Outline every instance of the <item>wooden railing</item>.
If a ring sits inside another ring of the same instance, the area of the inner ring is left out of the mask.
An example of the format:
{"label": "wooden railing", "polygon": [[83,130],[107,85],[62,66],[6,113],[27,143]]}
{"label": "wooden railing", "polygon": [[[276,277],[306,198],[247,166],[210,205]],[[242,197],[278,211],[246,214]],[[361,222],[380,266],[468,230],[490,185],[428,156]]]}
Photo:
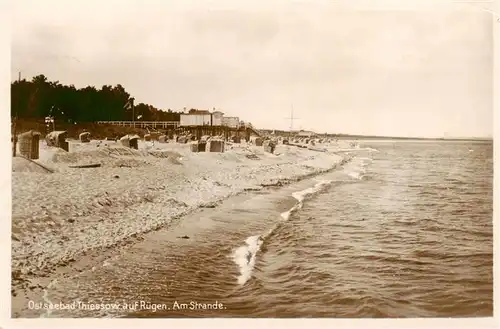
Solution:
{"label": "wooden railing", "polygon": [[99,121],[96,123],[101,124],[108,124],[121,126],[132,127],[144,128],[148,127],[157,128],[170,128],[174,129],[178,127],[179,125],[179,121]]}
{"label": "wooden railing", "polygon": [[[179,127],[179,121],[98,121],[97,124],[106,124],[122,126],[128,127],[147,128],[156,128],[171,129],[175,129]],[[237,129],[245,128],[249,129],[258,136],[260,136],[260,132],[256,129],[250,125],[244,124],[243,126],[239,126]]]}

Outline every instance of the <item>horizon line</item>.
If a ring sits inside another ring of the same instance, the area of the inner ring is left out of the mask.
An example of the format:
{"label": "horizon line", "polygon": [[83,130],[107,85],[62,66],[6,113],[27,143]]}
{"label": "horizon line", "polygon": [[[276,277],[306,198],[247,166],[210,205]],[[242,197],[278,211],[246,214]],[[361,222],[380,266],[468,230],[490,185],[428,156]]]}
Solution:
{"label": "horizon line", "polygon": [[286,133],[296,133],[300,131],[310,131],[317,135],[336,135],[340,137],[346,137],[369,138],[392,139],[415,139],[438,140],[484,140],[493,141],[494,136],[464,136],[460,137],[456,136],[440,137],[435,137],[413,136],[396,136],[374,135],[357,134],[343,133],[334,133],[330,132],[322,133],[318,133],[312,130],[308,130],[306,129],[289,131],[289,130],[274,129],[262,128],[255,128],[258,130],[264,131],[268,130],[273,131],[278,131]]}

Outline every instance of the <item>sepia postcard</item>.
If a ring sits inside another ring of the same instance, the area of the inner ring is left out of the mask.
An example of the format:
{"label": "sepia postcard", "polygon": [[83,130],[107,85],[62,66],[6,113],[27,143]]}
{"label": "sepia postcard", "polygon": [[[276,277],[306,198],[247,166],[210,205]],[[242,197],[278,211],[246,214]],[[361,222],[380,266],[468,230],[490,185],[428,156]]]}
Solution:
{"label": "sepia postcard", "polygon": [[[5,250],[10,250],[4,276],[11,291],[5,302],[9,308],[0,326],[53,326],[49,320],[111,318],[111,322],[74,322],[76,326],[97,327],[161,318],[161,326],[183,327],[177,318],[196,318],[192,324],[203,328],[235,317],[228,327],[253,326],[255,319],[267,319],[266,326],[308,327],[307,322],[288,322],[306,317],[321,327],[377,326],[376,318],[393,327],[432,325],[482,328],[500,325],[494,314],[494,225],[494,192],[495,136],[498,137],[498,52],[500,20],[498,2],[480,1],[392,1],[375,4],[341,1],[25,1],[11,3],[11,17],[10,75],[10,144],[4,143],[12,161],[5,174],[11,183],[10,209],[5,209]],[[135,322],[134,327],[154,324]]]}

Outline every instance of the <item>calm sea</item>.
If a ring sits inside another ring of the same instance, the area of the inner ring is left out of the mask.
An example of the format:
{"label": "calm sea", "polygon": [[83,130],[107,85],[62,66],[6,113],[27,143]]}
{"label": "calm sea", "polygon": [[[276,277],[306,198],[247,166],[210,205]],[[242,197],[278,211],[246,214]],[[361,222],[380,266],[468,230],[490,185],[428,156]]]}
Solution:
{"label": "calm sea", "polygon": [[441,317],[493,316],[493,187],[493,143],[467,142],[365,142],[360,149],[351,152],[352,160],[337,170],[284,187],[246,194],[229,199],[219,208],[202,210],[181,220],[178,226],[148,234],[144,240],[123,250],[93,270],[59,282],[48,293],[45,299],[56,302],[120,303],[120,309],[55,311],[50,316],[181,317]]}

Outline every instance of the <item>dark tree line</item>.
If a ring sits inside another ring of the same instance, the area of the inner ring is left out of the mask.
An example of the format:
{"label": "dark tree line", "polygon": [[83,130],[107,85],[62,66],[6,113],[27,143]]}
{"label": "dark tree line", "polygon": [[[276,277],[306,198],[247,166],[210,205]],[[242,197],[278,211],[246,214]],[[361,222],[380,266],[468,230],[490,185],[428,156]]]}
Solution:
{"label": "dark tree line", "polygon": [[38,75],[30,81],[26,80],[15,81],[11,85],[11,116],[26,119],[42,119],[48,116],[53,116],[56,120],[71,123],[79,123],[101,121],[131,121],[135,115],[135,121],[179,121],[181,112],[175,112],[169,109],[165,111],[158,109],[151,105],[142,103],[134,104],[134,111],[126,105],[132,97],[120,84],[115,86],[105,85],[98,89],[93,86],[78,89],[73,85],[64,85],[56,81],[51,82],[43,75]]}

